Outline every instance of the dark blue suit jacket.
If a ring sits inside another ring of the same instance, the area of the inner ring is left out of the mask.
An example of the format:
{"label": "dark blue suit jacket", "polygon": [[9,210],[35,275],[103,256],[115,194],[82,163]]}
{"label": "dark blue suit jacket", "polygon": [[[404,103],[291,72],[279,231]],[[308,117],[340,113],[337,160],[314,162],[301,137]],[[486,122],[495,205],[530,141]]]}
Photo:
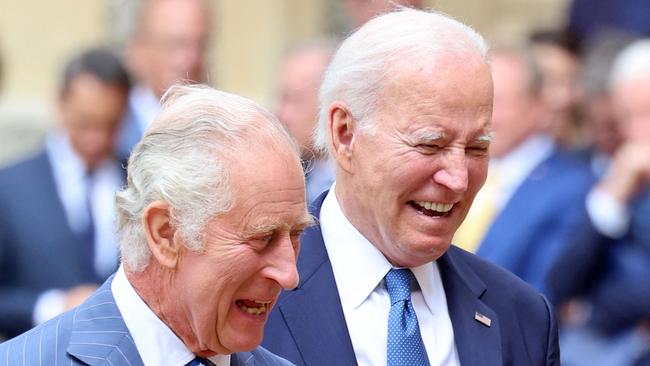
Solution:
{"label": "dark blue suit jacket", "polygon": [[589,325],[603,333],[612,334],[635,326],[644,319],[650,319],[650,190],[633,202],[630,229],[621,239],[613,239],[599,233],[592,223],[585,208],[579,222],[574,231],[574,236],[553,265],[548,278],[548,284],[552,301],[559,304],[568,299],[580,296],[585,296],[592,306]]}
{"label": "dark blue suit jacket", "polygon": [[[117,365],[142,366],[143,363],[130,333],[115,302],[110,286],[112,280],[112,276],[82,305],[51,320],[15,338],[0,345],[0,362],[10,365]],[[290,366],[290,363],[259,347],[251,352],[236,353],[231,356],[231,366]]]}
{"label": "dark blue suit jacket", "polygon": [[537,166],[522,183],[515,192],[490,227],[479,247],[476,254],[509,270],[540,291],[545,292],[544,280],[552,263],[569,238],[573,234],[571,230],[581,211],[586,195],[594,180],[587,165],[557,149],[551,156]]}
{"label": "dark blue suit jacket", "polygon": [[[546,300],[518,278],[504,270],[456,247],[452,246],[438,261],[454,331],[455,342],[462,365],[559,365],[559,354],[556,323]],[[357,365],[349,335],[332,269],[319,226],[307,229],[302,238],[302,250],[298,260],[300,283],[296,289],[282,294],[267,323],[263,345],[271,351],[299,365]],[[493,320],[491,326],[487,327],[474,319],[476,311]],[[313,214],[318,217],[326,192],[315,201]],[[379,322],[375,326],[379,327],[388,326]]]}
{"label": "dark blue suit jacket", "polygon": [[11,337],[23,332],[31,327],[34,306],[38,297],[42,292],[51,288],[67,288],[83,283],[88,283],[97,281],[84,266],[80,248],[85,244],[82,239],[69,228],[63,206],[58,195],[49,158],[44,151],[32,158],[0,171],[0,334]]}

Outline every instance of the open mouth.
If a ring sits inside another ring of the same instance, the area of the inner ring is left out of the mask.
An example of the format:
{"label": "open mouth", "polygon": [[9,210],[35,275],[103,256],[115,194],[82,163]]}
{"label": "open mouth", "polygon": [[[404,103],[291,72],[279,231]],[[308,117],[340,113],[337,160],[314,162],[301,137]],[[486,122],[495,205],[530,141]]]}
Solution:
{"label": "open mouth", "polygon": [[265,301],[245,299],[235,300],[236,305],[243,311],[249,314],[254,315],[263,315],[267,313],[270,309],[271,301]]}
{"label": "open mouth", "polygon": [[449,203],[439,203],[428,201],[409,201],[408,204],[415,209],[420,213],[430,217],[445,217],[449,215],[455,204]]}

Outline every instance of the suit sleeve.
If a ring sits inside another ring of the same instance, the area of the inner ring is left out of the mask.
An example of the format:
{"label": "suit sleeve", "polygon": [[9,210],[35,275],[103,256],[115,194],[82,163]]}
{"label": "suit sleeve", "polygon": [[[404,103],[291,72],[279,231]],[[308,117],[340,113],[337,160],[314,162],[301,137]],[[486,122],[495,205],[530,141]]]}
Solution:
{"label": "suit sleeve", "polygon": [[585,292],[602,265],[605,258],[608,245],[612,240],[604,235],[600,234],[592,223],[585,208],[583,208],[580,216],[571,232],[573,236],[556,258],[551,267],[546,279],[546,286],[551,302],[556,306],[569,299]]}
{"label": "suit sleeve", "polygon": [[542,296],[542,298],[545,304],[549,321],[547,340],[546,365],[550,366],[555,365],[560,366],[560,355],[557,323],[550,305],[546,298]]}

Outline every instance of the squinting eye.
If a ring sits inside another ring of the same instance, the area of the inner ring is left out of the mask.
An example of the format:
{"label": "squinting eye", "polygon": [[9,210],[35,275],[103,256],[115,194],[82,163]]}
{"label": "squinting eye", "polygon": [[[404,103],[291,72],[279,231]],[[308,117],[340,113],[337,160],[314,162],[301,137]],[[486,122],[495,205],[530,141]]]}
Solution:
{"label": "squinting eye", "polygon": [[488,147],[482,146],[478,146],[480,147],[467,147],[466,150],[469,154],[474,155],[487,155],[489,150]]}
{"label": "squinting eye", "polygon": [[441,146],[429,144],[419,144],[415,146],[417,149],[426,154],[429,154],[434,153],[440,150],[441,148]]}

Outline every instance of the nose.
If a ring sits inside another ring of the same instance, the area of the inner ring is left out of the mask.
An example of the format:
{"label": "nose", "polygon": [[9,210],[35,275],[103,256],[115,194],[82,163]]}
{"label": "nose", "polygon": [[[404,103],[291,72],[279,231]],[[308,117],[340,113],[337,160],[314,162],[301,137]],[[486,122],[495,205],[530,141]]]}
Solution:
{"label": "nose", "polygon": [[265,276],[270,279],[278,283],[283,289],[287,290],[294,289],[298,284],[299,277],[296,266],[297,254],[297,250],[292,243],[289,235],[287,233],[286,237],[280,238],[278,239],[279,241],[269,253],[268,264],[265,269]]}
{"label": "nose", "polygon": [[466,158],[464,151],[460,152],[450,152],[444,157],[443,166],[434,173],[433,178],[434,182],[444,186],[457,193],[462,193],[466,191],[468,187],[468,170]]}

